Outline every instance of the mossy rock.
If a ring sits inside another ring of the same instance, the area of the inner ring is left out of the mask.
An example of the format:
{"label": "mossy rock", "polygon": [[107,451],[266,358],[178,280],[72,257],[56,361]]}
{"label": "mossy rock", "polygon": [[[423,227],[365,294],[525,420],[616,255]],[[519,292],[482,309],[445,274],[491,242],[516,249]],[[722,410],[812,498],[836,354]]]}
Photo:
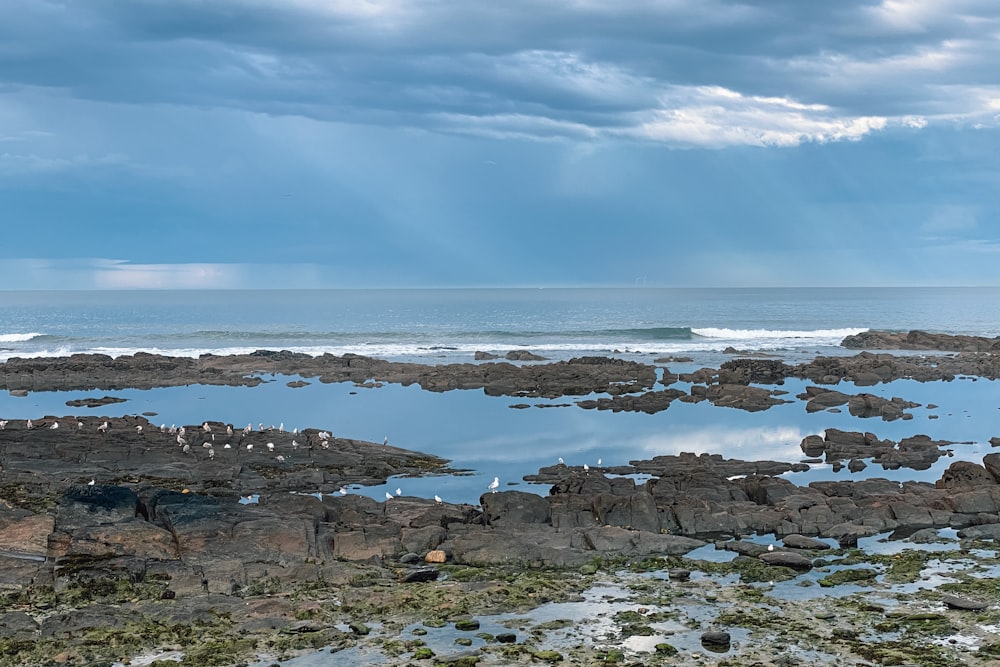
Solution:
{"label": "mossy rock", "polygon": [[841,570],[833,573],[817,581],[821,587],[832,587],[848,583],[873,582],[878,573],[874,569],[866,568],[854,568]]}
{"label": "mossy rock", "polygon": [[473,642],[472,638],[466,637],[457,637],[454,643],[460,646],[469,647],[467,646],[472,646]]}
{"label": "mossy rock", "polygon": [[418,647],[413,653],[412,659],[417,660],[431,659],[435,655],[431,649],[426,647]]}
{"label": "mossy rock", "polygon": [[480,629],[480,622],[476,619],[458,619],[454,625],[455,629],[461,631],[472,631]]}
{"label": "mossy rock", "polygon": [[550,663],[554,663],[561,662],[564,658],[562,654],[554,650],[538,650],[540,651],[535,651],[531,654],[534,659]]}
{"label": "mossy rock", "polygon": [[670,644],[661,642],[655,645],[654,649],[656,653],[660,655],[671,656],[678,654],[678,649]]}

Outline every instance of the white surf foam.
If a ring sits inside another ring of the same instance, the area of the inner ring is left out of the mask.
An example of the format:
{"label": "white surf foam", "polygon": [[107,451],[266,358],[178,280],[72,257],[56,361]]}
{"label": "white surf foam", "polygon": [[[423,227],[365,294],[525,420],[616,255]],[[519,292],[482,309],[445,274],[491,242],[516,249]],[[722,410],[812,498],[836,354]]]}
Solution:
{"label": "white surf foam", "polygon": [[8,343],[25,342],[44,335],[41,333],[9,333],[7,334],[0,334],[0,343]]}

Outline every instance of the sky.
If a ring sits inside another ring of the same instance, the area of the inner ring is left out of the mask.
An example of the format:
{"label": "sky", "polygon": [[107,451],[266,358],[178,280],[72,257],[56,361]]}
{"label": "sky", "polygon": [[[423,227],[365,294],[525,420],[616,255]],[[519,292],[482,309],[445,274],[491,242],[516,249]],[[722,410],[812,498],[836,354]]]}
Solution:
{"label": "sky", "polygon": [[291,288],[557,286],[831,286],[1000,285],[1000,4],[993,0],[758,0],[505,0],[0,0],[0,289]]}

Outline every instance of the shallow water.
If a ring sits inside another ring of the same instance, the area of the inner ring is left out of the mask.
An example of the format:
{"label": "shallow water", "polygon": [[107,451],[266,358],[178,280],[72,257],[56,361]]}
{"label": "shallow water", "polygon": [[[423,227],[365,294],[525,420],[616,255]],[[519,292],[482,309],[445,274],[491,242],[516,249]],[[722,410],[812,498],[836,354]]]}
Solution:
{"label": "shallow water", "polygon": [[[555,401],[486,396],[480,389],[436,393],[395,385],[363,389],[349,383],[324,384],[311,379],[308,386],[292,389],[285,385],[298,377],[278,376],[256,387],[199,386],[117,391],[35,392],[24,398],[0,395],[0,415],[7,419],[39,418],[45,415],[87,414],[112,416],[153,412],[152,423],[198,424],[207,419],[243,424],[284,425],[286,429],[312,427],[328,430],[337,436],[380,442],[387,437],[392,445],[442,456],[469,474],[391,480],[384,486],[351,490],[378,499],[400,487],[404,495],[428,497],[438,494],[448,502],[477,504],[494,476],[500,477],[501,489],[515,487],[545,495],[549,487],[524,483],[522,477],[563,459],[569,466],[623,465],[633,460],[683,452],[719,453],[728,458],[797,462],[804,458],[799,445],[804,436],[831,428],[872,432],[880,438],[896,440],[918,434],[963,443],[949,446],[952,456],[941,458],[929,471],[885,470],[875,464],[860,473],[834,472],[828,464],[815,464],[809,471],[784,475],[799,486],[815,480],[881,478],[900,481],[912,480],[935,481],[953,460],[979,461],[992,449],[987,440],[1000,431],[995,385],[988,381],[961,380],[924,384],[903,380],[862,391],[940,405],[939,409],[914,408],[914,419],[891,422],[857,418],[845,412],[808,413],[799,399],[758,413],[676,401],[669,409],[653,415],[581,409],[570,396]],[[105,395],[126,398],[127,402],[94,409],[66,407],[66,400]],[[793,397],[808,384],[791,380],[782,387]],[[849,386],[838,388],[851,394],[863,390]],[[526,403],[534,407],[512,410],[511,405]],[[543,409],[533,406],[553,404],[568,405]]]}

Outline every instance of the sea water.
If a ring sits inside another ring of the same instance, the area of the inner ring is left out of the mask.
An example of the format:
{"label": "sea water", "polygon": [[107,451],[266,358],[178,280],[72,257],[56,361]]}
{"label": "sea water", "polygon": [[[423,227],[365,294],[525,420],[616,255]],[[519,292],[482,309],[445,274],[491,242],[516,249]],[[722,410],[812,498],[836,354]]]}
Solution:
{"label": "sea water", "polygon": [[[0,292],[0,359],[96,352],[114,356],[141,351],[188,356],[285,349],[317,354],[350,352],[423,363],[472,362],[475,350],[496,353],[526,349],[553,360],[588,354],[609,355],[652,363],[656,358],[685,356],[692,360],[659,362],[674,372],[718,365],[732,357],[730,346],[744,353],[769,353],[795,363],[823,354],[855,354],[838,345],[845,335],[869,329],[920,330],[990,336],[1000,335],[1000,289],[580,289],[63,292]],[[111,416],[150,413],[153,423],[199,424],[205,420],[327,429],[336,436],[381,442],[442,456],[464,474],[391,480],[383,487],[350,489],[382,500],[387,491],[475,504],[495,475],[505,487],[547,493],[547,487],[526,484],[522,478],[563,458],[568,465],[618,466],[633,460],[683,452],[712,453],[747,460],[801,461],[801,439],[829,428],[872,432],[880,438],[896,440],[918,434],[954,442],[950,454],[928,471],[885,471],[875,464],[857,474],[823,465],[787,476],[792,482],[873,477],[934,480],[953,459],[980,460],[1000,431],[997,392],[993,381],[967,379],[930,383],[899,381],[874,387],[839,386],[846,393],[866,392],[920,402],[912,420],[889,422],[837,412],[806,413],[803,401],[793,399],[808,383],[789,379],[783,386],[792,402],[757,413],[679,401],[656,415],[585,410],[574,403],[584,396],[549,400],[486,396],[481,390],[431,393],[414,386],[357,387],[349,383],[324,384],[310,378],[304,388],[286,386],[294,377],[270,376],[258,387],[199,386],[117,391],[34,392],[25,398],[0,395],[0,419],[21,419],[78,414]],[[66,407],[66,400],[109,394],[128,401],[95,409]]]}

